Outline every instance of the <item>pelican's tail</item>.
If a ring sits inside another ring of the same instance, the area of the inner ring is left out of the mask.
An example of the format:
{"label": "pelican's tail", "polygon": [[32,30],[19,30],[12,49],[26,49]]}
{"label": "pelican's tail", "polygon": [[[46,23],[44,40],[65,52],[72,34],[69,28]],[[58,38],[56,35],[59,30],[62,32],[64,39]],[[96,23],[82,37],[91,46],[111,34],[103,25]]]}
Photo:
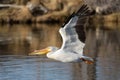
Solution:
{"label": "pelican's tail", "polygon": [[94,62],[94,61],[91,57],[83,56],[82,56],[81,60],[88,64],[93,64]]}

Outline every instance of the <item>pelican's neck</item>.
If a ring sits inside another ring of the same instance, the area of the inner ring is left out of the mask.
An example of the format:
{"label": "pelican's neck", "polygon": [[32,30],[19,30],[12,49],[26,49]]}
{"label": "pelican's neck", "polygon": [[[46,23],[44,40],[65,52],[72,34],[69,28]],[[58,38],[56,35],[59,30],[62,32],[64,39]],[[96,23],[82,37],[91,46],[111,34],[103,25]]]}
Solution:
{"label": "pelican's neck", "polygon": [[48,54],[47,52],[47,57],[49,57],[57,51],[59,49],[56,47],[52,47],[50,52]]}

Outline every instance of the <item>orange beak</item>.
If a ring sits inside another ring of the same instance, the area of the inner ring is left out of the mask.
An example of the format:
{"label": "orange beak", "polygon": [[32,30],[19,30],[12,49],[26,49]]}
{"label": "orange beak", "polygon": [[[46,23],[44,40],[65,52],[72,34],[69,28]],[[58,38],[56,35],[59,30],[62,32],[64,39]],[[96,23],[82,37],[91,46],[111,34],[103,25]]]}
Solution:
{"label": "orange beak", "polygon": [[44,48],[46,49],[36,50],[29,54],[30,55],[42,55],[46,54],[52,50],[49,48]]}

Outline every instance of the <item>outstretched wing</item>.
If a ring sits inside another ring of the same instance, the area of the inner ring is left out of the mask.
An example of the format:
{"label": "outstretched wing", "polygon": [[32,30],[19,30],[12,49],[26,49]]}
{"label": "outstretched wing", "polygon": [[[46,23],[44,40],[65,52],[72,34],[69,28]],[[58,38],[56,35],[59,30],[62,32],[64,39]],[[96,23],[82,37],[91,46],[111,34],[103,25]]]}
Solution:
{"label": "outstretched wing", "polygon": [[82,5],[79,10],[75,13],[74,13],[70,16],[62,27],[59,31],[62,37],[63,41],[62,47],[60,48],[70,49],[74,49],[74,51],[78,51],[82,49],[83,49],[86,37],[85,35],[84,26],[86,22],[87,17],[85,17],[90,15],[90,11],[88,9],[87,5]]}

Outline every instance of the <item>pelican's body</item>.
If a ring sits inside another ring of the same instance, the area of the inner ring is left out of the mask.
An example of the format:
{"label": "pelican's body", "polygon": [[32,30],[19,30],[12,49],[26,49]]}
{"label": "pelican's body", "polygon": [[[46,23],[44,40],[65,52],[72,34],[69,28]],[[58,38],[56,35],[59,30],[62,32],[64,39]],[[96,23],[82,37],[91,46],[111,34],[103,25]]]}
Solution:
{"label": "pelican's body", "polygon": [[92,63],[93,61],[93,59],[89,57],[83,56],[83,49],[85,45],[85,38],[84,25],[86,21],[86,16],[90,15],[88,8],[86,5],[83,5],[77,12],[72,14],[62,27],[59,30],[59,32],[62,38],[63,42],[61,48],[59,49],[55,47],[49,47],[45,49],[36,51],[35,50],[34,54],[43,53],[47,53],[47,57],[53,59],[63,62],[81,62],[83,61],[87,63]]}
{"label": "pelican's body", "polygon": [[82,55],[77,54],[77,53],[70,50],[60,49],[54,52],[51,52],[47,54],[47,57],[53,59],[63,62],[76,62],[81,61],[80,58]]}

